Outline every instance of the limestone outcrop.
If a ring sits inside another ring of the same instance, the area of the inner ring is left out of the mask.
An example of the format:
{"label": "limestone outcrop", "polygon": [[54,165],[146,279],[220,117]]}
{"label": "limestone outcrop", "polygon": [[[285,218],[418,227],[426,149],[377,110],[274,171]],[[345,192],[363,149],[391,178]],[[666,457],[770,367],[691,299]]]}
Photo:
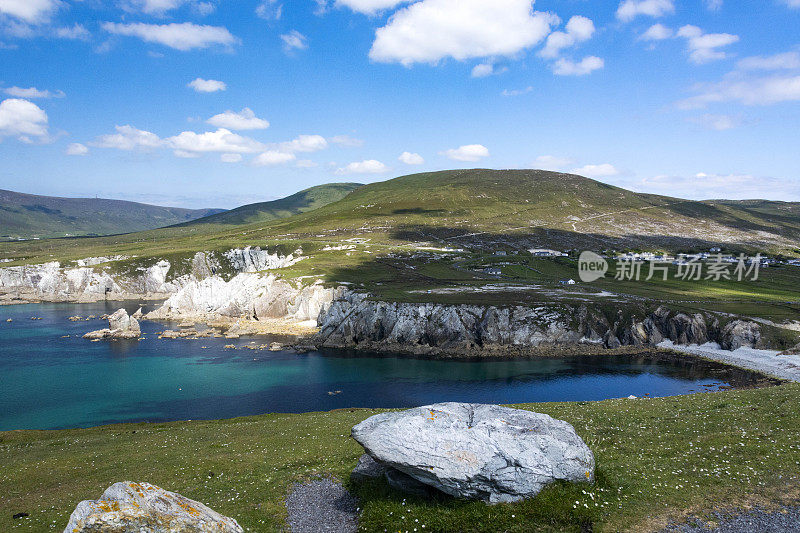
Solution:
{"label": "limestone outcrop", "polygon": [[80,502],[72,514],[63,533],[99,533],[104,532],[131,533],[135,532],[160,533],[190,532],[195,533],[243,533],[243,529],[234,519],[221,515],[201,503],[194,501],[183,496],[146,483],[121,482],[113,485],[107,489],[99,500],[89,500]]}
{"label": "limestone outcrop", "polygon": [[512,502],[534,497],[547,485],[558,480],[574,482],[594,482],[595,456],[569,423],[542,414],[492,405],[453,403],[443,403],[402,411],[376,415],[353,427],[351,435],[377,464],[364,460],[360,462],[362,479],[386,468],[384,474],[393,487],[418,493],[421,484],[458,498],[487,501],[491,503]]}
{"label": "limestone outcrop", "polygon": [[136,318],[129,316],[125,309],[119,309],[108,317],[109,324],[109,328],[90,332],[84,335],[84,338],[93,340],[100,339],[138,339],[141,335],[141,331],[139,323]]}
{"label": "limestone outcrop", "polygon": [[587,305],[579,307],[556,303],[533,307],[513,306],[508,307],[374,301],[368,295],[343,291],[340,296],[321,312],[318,319],[319,332],[315,342],[322,347],[404,352],[425,355],[450,354],[470,355],[512,354],[531,349],[572,345],[597,345],[609,348],[628,346],[655,347],[666,339],[678,344],[703,344],[716,341],[724,348],[761,347],[760,324],[738,320],[721,326],[718,318],[712,315],[677,313],[662,306],[648,313],[623,317],[622,312],[611,318]]}

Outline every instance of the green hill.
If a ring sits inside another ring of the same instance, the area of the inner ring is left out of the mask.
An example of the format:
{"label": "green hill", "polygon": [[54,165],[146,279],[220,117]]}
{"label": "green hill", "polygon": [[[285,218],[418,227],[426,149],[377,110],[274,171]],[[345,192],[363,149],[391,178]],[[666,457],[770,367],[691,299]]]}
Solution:
{"label": "green hill", "polygon": [[342,199],[351,192],[363,185],[355,183],[334,183],[312,187],[282,199],[246,205],[238,208],[181,224],[183,226],[212,225],[239,225],[264,222],[287,217],[315,209]]}
{"label": "green hill", "polygon": [[[536,170],[499,170],[469,169],[416,174],[358,187],[351,184],[337,184],[313,188],[281,200],[248,206],[186,224],[138,233],[88,239],[10,243],[0,246],[0,258],[31,262],[54,258],[77,258],[114,253],[143,257],[249,245],[303,247],[308,250],[346,244],[347,239],[362,239],[385,248],[428,246],[464,247],[479,251],[537,248],[559,249],[700,251],[719,246],[731,251],[797,254],[800,244],[800,209],[797,204],[761,201],[695,201],[634,192],[575,175]],[[314,261],[323,261],[328,253],[319,255]],[[308,210],[282,219],[275,217]]]}
{"label": "green hill", "polygon": [[0,240],[9,240],[56,237],[117,234],[134,232],[167,226],[196,219],[223,211],[218,209],[202,209],[196,210],[168,207],[162,207],[126,201],[84,198],[65,198],[31,195],[4,190],[0,190]]}

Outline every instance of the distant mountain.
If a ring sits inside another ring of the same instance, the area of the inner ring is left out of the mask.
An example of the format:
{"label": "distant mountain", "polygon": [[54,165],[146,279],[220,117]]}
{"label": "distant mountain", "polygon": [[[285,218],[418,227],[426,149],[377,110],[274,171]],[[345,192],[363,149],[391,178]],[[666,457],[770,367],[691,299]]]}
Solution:
{"label": "distant mountain", "polygon": [[340,200],[363,185],[355,183],[333,183],[312,187],[287,197],[277,200],[246,205],[232,210],[184,223],[179,226],[216,225],[239,225],[270,221],[287,217],[316,209]]}
{"label": "distant mountain", "polygon": [[0,240],[7,240],[75,236],[106,235],[135,232],[168,226],[223,212],[219,209],[201,209],[197,210],[156,206],[127,201],[89,198],[66,198],[42,196],[0,190]]}

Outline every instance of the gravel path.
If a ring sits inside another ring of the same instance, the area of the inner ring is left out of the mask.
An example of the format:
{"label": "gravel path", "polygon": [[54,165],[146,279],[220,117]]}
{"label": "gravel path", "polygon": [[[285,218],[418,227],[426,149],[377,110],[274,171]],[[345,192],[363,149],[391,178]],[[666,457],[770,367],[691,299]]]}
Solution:
{"label": "gravel path", "polygon": [[302,484],[295,484],[286,501],[289,528],[292,533],[349,533],[357,531],[358,517],[358,499],[352,495],[339,483],[330,479],[318,479]]}
{"label": "gravel path", "polygon": [[800,507],[786,507],[776,511],[766,511],[759,509],[737,513],[724,512],[726,513],[716,512],[711,514],[711,518],[718,526],[713,529],[709,528],[707,522],[694,519],[682,525],[673,525],[664,530],[662,533],[780,533],[800,531]]}

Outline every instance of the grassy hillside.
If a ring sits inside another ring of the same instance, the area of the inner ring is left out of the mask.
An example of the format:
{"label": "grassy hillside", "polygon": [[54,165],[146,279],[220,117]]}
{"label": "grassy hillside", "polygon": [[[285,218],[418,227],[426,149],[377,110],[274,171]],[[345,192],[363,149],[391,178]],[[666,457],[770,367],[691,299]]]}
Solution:
{"label": "grassy hillside", "polygon": [[[722,392],[669,398],[527,405],[521,406],[568,421],[596,454],[597,480],[594,485],[554,484],[534,499],[522,503],[491,506],[445,498],[427,501],[397,493],[381,481],[364,487],[348,486],[360,496],[361,524],[365,531],[505,532],[658,531],[671,519],[739,505],[797,503],[800,474],[800,419],[796,407],[800,399],[800,386],[795,384],[754,390]],[[363,449],[349,437],[351,427],[377,411],[345,408],[334,412],[291,415],[275,414],[228,420],[119,425],[82,430],[0,432],[0,461],[7,466],[0,477],[0,530],[26,532],[61,530],[78,501],[98,498],[111,483],[127,480],[149,482],[205,503],[215,510],[236,519],[249,532],[285,531],[284,499],[294,482],[328,474],[346,482]],[[29,513],[27,518],[13,519],[15,513]]]}
{"label": "grassy hillside", "polygon": [[88,198],[64,198],[33,195],[0,190],[0,240],[113,234],[134,232],[168,226],[196,219],[221,212],[219,209],[204,209],[196,210],[156,206],[126,201]]}
{"label": "grassy hillside", "polygon": [[363,185],[355,183],[332,183],[313,187],[278,200],[251,204],[196,220],[185,223],[181,226],[192,226],[241,225],[276,220],[319,208],[325,205],[338,201]]}

